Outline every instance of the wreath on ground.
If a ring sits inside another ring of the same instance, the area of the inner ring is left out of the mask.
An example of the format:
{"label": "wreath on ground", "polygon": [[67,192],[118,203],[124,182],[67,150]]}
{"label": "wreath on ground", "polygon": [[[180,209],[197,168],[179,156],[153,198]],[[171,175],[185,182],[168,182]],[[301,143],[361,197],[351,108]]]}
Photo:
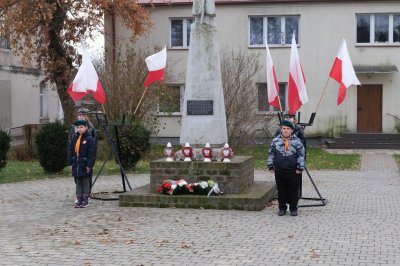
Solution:
{"label": "wreath on ground", "polygon": [[183,178],[179,180],[165,180],[161,185],[157,187],[157,192],[168,195],[181,195],[188,194],[205,195],[209,196],[214,194],[215,195],[222,194],[222,193],[217,183],[212,180],[196,182],[194,183],[188,183]]}

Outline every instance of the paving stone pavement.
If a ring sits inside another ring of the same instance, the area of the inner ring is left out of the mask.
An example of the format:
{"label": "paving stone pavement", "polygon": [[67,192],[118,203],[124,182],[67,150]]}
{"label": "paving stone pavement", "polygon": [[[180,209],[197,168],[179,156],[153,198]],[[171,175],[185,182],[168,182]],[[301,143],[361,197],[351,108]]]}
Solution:
{"label": "paving stone pavement", "polygon": [[[276,201],[259,212],[188,209],[120,208],[116,201],[93,201],[87,209],[73,209],[74,185],[72,178],[61,178],[0,185],[0,265],[400,265],[400,177],[397,169],[383,167],[383,169],[363,169],[359,171],[310,171],[323,197],[328,198],[328,204],[323,207],[300,208],[298,217],[277,216]],[[112,191],[121,187],[119,176],[101,177],[94,187],[94,191]],[[149,183],[149,175],[128,176],[132,186],[137,187]],[[308,178],[303,176],[303,197],[317,197]],[[274,180],[268,171],[256,171],[256,180]],[[376,156],[379,162],[390,161],[387,157]],[[301,203],[311,203],[302,199]]]}

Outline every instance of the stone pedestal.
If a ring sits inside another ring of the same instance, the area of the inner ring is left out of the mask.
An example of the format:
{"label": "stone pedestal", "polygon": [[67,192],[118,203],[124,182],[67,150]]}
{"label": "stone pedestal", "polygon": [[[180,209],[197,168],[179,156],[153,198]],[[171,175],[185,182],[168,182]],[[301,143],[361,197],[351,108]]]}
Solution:
{"label": "stone pedestal", "polygon": [[[264,209],[266,204],[271,201],[276,192],[276,187],[275,182],[254,182],[254,178],[253,157],[241,156],[235,156],[230,163],[226,163],[214,161],[210,163],[199,161],[186,162],[182,161],[168,162],[163,159],[150,162],[151,173],[150,178],[150,184],[144,186],[123,194],[119,196],[119,205],[127,207],[153,207],[166,208],[170,207],[183,208],[227,209],[258,211]],[[185,179],[188,183],[211,179],[217,182],[223,194],[208,197],[204,195],[167,195],[156,192],[156,188],[163,183],[164,180],[178,180]]]}
{"label": "stone pedestal", "polygon": [[189,183],[212,180],[218,183],[220,189],[226,194],[237,194],[242,192],[254,184],[254,176],[253,157],[247,156],[236,156],[232,158],[230,163],[227,163],[215,161],[210,162],[196,161],[187,162],[183,161],[167,162],[163,159],[150,162],[150,192],[155,192],[157,187],[162,184],[164,180],[175,180],[184,179]]}
{"label": "stone pedestal", "polygon": [[270,181],[268,182],[255,182],[253,186],[250,187],[240,194],[222,195],[208,197],[199,195],[170,195],[158,194],[149,192],[149,184],[119,196],[119,206],[124,207],[145,207],[168,208],[218,209],[227,210],[261,211],[261,210],[265,209],[265,205],[270,202],[276,193],[276,187],[275,182]]}

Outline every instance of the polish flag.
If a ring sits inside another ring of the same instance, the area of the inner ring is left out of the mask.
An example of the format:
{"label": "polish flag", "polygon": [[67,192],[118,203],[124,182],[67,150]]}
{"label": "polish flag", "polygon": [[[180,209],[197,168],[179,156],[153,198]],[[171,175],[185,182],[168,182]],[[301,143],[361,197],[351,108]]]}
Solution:
{"label": "polish flag", "polygon": [[340,105],[346,97],[346,90],[349,86],[354,85],[361,85],[356,75],[350,58],[345,40],[343,38],[341,46],[338,53],[336,57],[329,76],[341,84],[340,85],[338,94],[337,105]]}
{"label": "polish flag", "polygon": [[300,62],[295,38],[295,34],[293,34],[291,47],[290,64],[289,83],[288,88],[288,96],[289,114],[295,114],[299,110],[302,105],[308,102],[308,97],[306,88],[305,83],[305,79],[303,71]]}
{"label": "polish flag", "polygon": [[165,72],[167,57],[166,47],[164,47],[161,51],[146,58],[145,61],[149,70],[149,73],[144,83],[144,87],[147,87],[156,81],[163,81],[165,76]]}
{"label": "polish flag", "polygon": [[268,99],[269,105],[273,106],[278,109],[281,109],[279,99],[279,88],[277,80],[273,62],[268,45],[266,42],[266,47],[267,55],[266,64],[267,70],[266,68],[267,78],[267,85]]}
{"label": "polish flag", "polygon": [[82,46],[82,63],[73,81],[70,85],[68,89],[68,93],[73,100],[77,101],[84,97],[91,91],[93,96],[96,101],[102,104],[106,103],[106,98],[105,93],[99,80],[98,76],[91,60],[85,48]]}

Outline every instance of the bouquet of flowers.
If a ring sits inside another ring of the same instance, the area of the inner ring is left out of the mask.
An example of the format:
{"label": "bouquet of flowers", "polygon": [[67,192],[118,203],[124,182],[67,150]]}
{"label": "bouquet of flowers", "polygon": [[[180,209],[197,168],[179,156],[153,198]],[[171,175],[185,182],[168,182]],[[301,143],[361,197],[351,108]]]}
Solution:
{"label": "bouquet of flowers", "polygon": [[219,188],[217,183],[216,183],[212,180],[207,180],[209,181],[204,181],[193,183],[193,193],[196,194],[204,195],[211,196],[209,195],[215,194],[217,195],[222,193]]}
{"label": "bouquet of flowers", "polygon": [[213,194],[217,195],[222,193],[217,184],[212,180],[202,181],[189,184],[183,179],[178,180],[165,180],[162,185],[157,188],[157,192],[169,195],[195,194],[201,195],[205,195],[209,196]]}
{"label": "bouquet of flowers", "polygon": [[188,184],[185,180],[181,179],[179,180],[165,180],[162,185],[157,188],[157,192],[160,193],[172,195],[187,194],[193,192],[192,186]]}

